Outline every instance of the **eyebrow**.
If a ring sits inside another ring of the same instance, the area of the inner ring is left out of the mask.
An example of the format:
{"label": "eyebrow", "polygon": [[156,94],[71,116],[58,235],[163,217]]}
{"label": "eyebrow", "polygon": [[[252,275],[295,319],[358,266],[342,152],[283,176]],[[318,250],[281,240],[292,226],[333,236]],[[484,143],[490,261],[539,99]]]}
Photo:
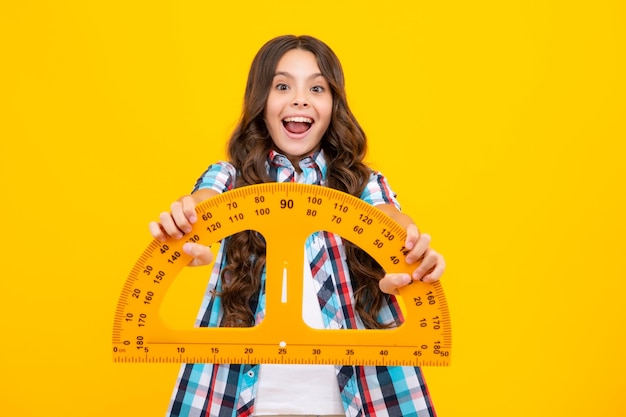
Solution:
{"label": "eyebrow", "polygon": [[[274,73],[274,77],[282,75],[283,76],[285,76],[289,78],[294,78],[294,76],[288,72],[282,71]],[[311,75],[306,79],[314,79],[319,77],[326,78],[320,73],[315,73]]]}

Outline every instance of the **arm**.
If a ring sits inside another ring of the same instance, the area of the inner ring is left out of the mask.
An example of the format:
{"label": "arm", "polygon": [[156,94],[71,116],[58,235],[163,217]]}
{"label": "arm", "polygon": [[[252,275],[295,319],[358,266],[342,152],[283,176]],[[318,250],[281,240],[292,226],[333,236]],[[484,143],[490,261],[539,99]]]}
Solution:
{"label": "arm", "polygon": [[394,294],[398,294],[398,288],[408,284],[412,280],[418,280],[431,283],[439,280],[445,269],[445,261],[442,255],[441,255],[429,247],[431,239],[428,234],[421,234],[411,217],[401,212],[392,204],[383,204],[375,206],[388,215],[399,224],[407,230],[407,237],[405,242],[405,246],[409,251],[406,257],[407,264],[417,264],[415,269],[411,275],[405,274],[388,274],[380,281],[379,285],[382,291],[387,293]]}

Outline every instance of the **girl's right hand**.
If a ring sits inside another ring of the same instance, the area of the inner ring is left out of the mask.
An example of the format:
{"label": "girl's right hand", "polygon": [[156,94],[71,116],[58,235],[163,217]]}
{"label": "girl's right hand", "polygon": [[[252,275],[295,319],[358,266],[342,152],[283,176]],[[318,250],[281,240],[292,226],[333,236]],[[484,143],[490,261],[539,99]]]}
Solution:
{"label": "girl's right hand", "polygon": [[[192,196],[185,196],[171,204],[171,212],[163,212],[159,217],[159,222],[152,221],[149,225],[150,233],[156,239],[163,242],[169,239],[181,239],[187,233],[191,232],[193,224],[197,221],[197,216],[195,210],[196,202],[202,201],[218,193],[212,190],[200,190]],[[213,259],[213,254],[209,246],[188,242],[183,245],[183,251],[187,254],[193,257],[192,261],[187,265],[192,266],[198,266],[207,265],[211,263]]]}
{"label": "girl's right hand", "polygon": [[185,196],[172,203],[170,212],[162,212],[159,217],[160,222],[151,222],[148,226],[153,237],[159,241],[164,242],[169,238],[176,239],[181,239],[184,234],[191,232],[193,224],[198,220],[195,211],[195,202],[193,196]]}

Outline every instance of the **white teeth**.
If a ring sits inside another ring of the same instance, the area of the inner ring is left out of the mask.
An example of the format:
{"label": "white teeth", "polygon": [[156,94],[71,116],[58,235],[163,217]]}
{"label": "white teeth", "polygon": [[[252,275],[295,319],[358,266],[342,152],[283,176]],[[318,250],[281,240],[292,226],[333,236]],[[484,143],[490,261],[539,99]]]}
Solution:
{"label": "white teeth", "polygon": [[305,117],[288,117],[282,120],[285,122],[290,122],[309,123],[313,123],[313,120],[309,118]]}

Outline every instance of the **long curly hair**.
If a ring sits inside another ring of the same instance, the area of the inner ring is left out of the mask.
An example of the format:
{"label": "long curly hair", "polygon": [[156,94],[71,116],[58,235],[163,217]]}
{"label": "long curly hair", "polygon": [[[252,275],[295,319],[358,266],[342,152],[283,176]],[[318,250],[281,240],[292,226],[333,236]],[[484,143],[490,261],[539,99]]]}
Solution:
{"label": "long curly hair", "polygon": [[[348,106],[342,67],[335,53],[323,42],[313,37],[286,35],[269,40],[258,52],[251,65],[246,86],[242,114],[227,146],[229,160],[238,171],[235,187],[271,182],[266,169],[266,160],[273,143],[265,123],[264,114],[276,67],[283,54],[293,49],[300,49],[312,52],[316,57],[319,68],[332,90],[333,108],[330,124],[321,141],[321,146],[327,158],[327,186],[360,197],[367,183],[372,170],[364,163],[367,148],[366,135]],[[219,294],[224,311],[222,326],[245,327],[254,325],[254,307],[261,289],[261,277],[265,262],[265,240],[256,231],[243,231],[229,237],[226,249],[228,264],[222,271],[222,288]],[[378,281],[384,274],[384,270],[372,257],[352,243],[343,239],[354,293],[356,311],[367,328],[385,328],[396,323],[380,323],[377,319],[380,310],[390,297],[379,290]]]}

